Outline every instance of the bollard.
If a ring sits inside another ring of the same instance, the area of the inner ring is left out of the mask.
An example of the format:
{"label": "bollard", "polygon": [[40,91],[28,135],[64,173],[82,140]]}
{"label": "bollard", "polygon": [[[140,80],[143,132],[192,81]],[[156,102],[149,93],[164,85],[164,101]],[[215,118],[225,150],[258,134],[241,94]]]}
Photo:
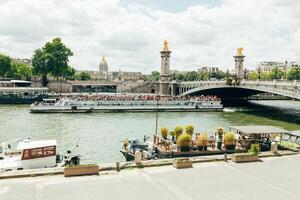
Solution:
{"label": "bollard", "polygon": [[141,152],[137,150],[136,152],[135,150],[135,154],[134,158],[136,165],[139,165],[137,166],[141,165],[142,161],[142,153]]}
{"label": "bollard", "polygon": [[116,162],[116,171],[119,172],[120,172],[120,163],[118,162]]}
{"label": "bollard", "polygon": [[227,162],[227,153],[225,153],[224,156],[224,161]]}
{"label": "bollard", "polygon": [[271,145],[271,151],[273,154],[277,154],[278,146],[277,148],[277,143],[276,142],[272,142]]}

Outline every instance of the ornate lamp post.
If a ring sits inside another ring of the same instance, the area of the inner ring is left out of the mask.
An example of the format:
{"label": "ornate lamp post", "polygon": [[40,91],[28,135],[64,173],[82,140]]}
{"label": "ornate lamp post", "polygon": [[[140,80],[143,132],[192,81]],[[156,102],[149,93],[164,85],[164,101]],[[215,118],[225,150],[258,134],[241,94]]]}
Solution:
{"label": "ornate lamp post", "polygon": [[284,78],[286,81],[287,77],[287,65],[288,63],[286,59],[285,63],[284,72]]}

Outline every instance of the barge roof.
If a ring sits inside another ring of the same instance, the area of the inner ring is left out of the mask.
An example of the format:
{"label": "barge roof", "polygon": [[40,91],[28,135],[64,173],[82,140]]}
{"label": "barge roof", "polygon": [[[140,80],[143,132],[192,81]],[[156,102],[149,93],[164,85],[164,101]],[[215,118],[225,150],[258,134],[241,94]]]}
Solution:
{"label": "barge roof", "polygon": [[288,131],[282,128],[274,126],[265,126],[267,125],[261,126],[252,125],[250,126],[231,126],[228,128],[233,129],[244,134],[273,134],[288,133]]}

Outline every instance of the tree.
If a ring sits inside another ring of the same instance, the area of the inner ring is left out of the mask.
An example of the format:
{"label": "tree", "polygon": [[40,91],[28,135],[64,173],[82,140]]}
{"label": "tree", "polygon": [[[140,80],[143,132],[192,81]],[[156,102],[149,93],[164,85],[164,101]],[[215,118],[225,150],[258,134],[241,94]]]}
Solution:
{"label": "tree", "polygon": [[295,67],[291,68],[288,72],[287,75],[288,80],[300,80],[300,67]]}
{"label": "tree", "polygon": [[49,55],[42,49],[38,49],[36,50],[35,51],[32,59],[33,69],[33,73],[37,75],[41,75],[42,77],[42,82],[43,86],[46,86],[48,84],[48,80],[47,76],[49,72],[49,64],[48,66]]}
{"label": "tree", "polygon": [[68,67],[64,73],[63,72],[64,76],[63,77],[67,80],[75,80],[75,69],[69,66]]}
{"label": "tree", "polygon": [[68,67],[69,57],[73,55],[72,51],[68,48],[62,43],[60,38],[54,38],[51,42],[47,42],[43,49],[45,53],[49,55],[47,64],[48,66],[49,72],[58,79],[58,77],[66,76],[63,74],[68,72]]}
{"label": "tree", "polygon": [[91,80],[91,77],[89,73],[85,72],[81,72],[75,75],[77,80],[83,80],[81,81]]}
{"label": "tree", "polygon": [[8,74],[11,73],[12,70],[11,59],[9,56],[2,54],[0,54],[0,77],[7,77]]}
{"label": "tree", "polygon": [[258,72],[254,71],[252,72],[250,72],[248,76],[249,79],[252,80],[257,80],[258,78]]}
{"label": "tree", "polygon": [[32,80],[31,79],[32,73],[32,68],[26,64],[25,63],[13,62],[12,63],[12,67],[14,71],[14,78],[19,79],[24,79],[28,81]]}
{"label": "tree", "polygon": [[151,74],[146,76],[146,80],[149,81],[158,81],[160,77],[160,73],[157,71],[152,71]]}
{"label": "tree", "polygon": [[269,74],[269,79],[273,80],[274,79],[281,79],[283,77],[284,73],[276,67],[277,68],[273,68],[271,72]]}

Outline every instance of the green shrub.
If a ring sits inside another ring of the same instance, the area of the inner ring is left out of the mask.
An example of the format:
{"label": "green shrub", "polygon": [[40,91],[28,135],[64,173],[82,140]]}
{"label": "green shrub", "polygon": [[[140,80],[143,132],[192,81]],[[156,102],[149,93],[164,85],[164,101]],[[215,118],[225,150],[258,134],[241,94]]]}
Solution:
{"label": "green shrub", "polygon": [[185,133],[183,134],[182,134],[178,137],[177,142],[177,146],[182,147],[184,146],[187,147],[191,145],[192,136],[189,134]]}
{"label": "green shrub", "polygon": [[230,145],[231,143],[231,145],[235,144],[235,134],[231,132],[228,132],[224,134],[224,144],[226,145]]}
{"label": "green shrub", "polygon": [[180,134],[181,135],[183,131],[183,128],[181,126],[177,126],[177,128],[176,126],[174,130],[176,137],[177,138],[178,138]]}
{"label": "green shrub", "polygon": [[164,139],[167,139],[168,133],[168,129],[164,127],[162,128],[161,129],[161,134]]}
{"label": "green shrub", "polygon": [[249,150],[248,149],[248,153],[255,154],[253,155],[258,155],[260,151],[260,145],[258,144],[251,144],[251,146]]}
{"label": "green shrub", "polygon": [[185,130],[187,134],[188,134],[192,135],[194,131],[194,126],[190,125],[189,125],[187,126],[186,126]]}
{"label": "green shrub", "polygon": [[171,136],[175,136],[175,131],[170,131],[169,134]]}

